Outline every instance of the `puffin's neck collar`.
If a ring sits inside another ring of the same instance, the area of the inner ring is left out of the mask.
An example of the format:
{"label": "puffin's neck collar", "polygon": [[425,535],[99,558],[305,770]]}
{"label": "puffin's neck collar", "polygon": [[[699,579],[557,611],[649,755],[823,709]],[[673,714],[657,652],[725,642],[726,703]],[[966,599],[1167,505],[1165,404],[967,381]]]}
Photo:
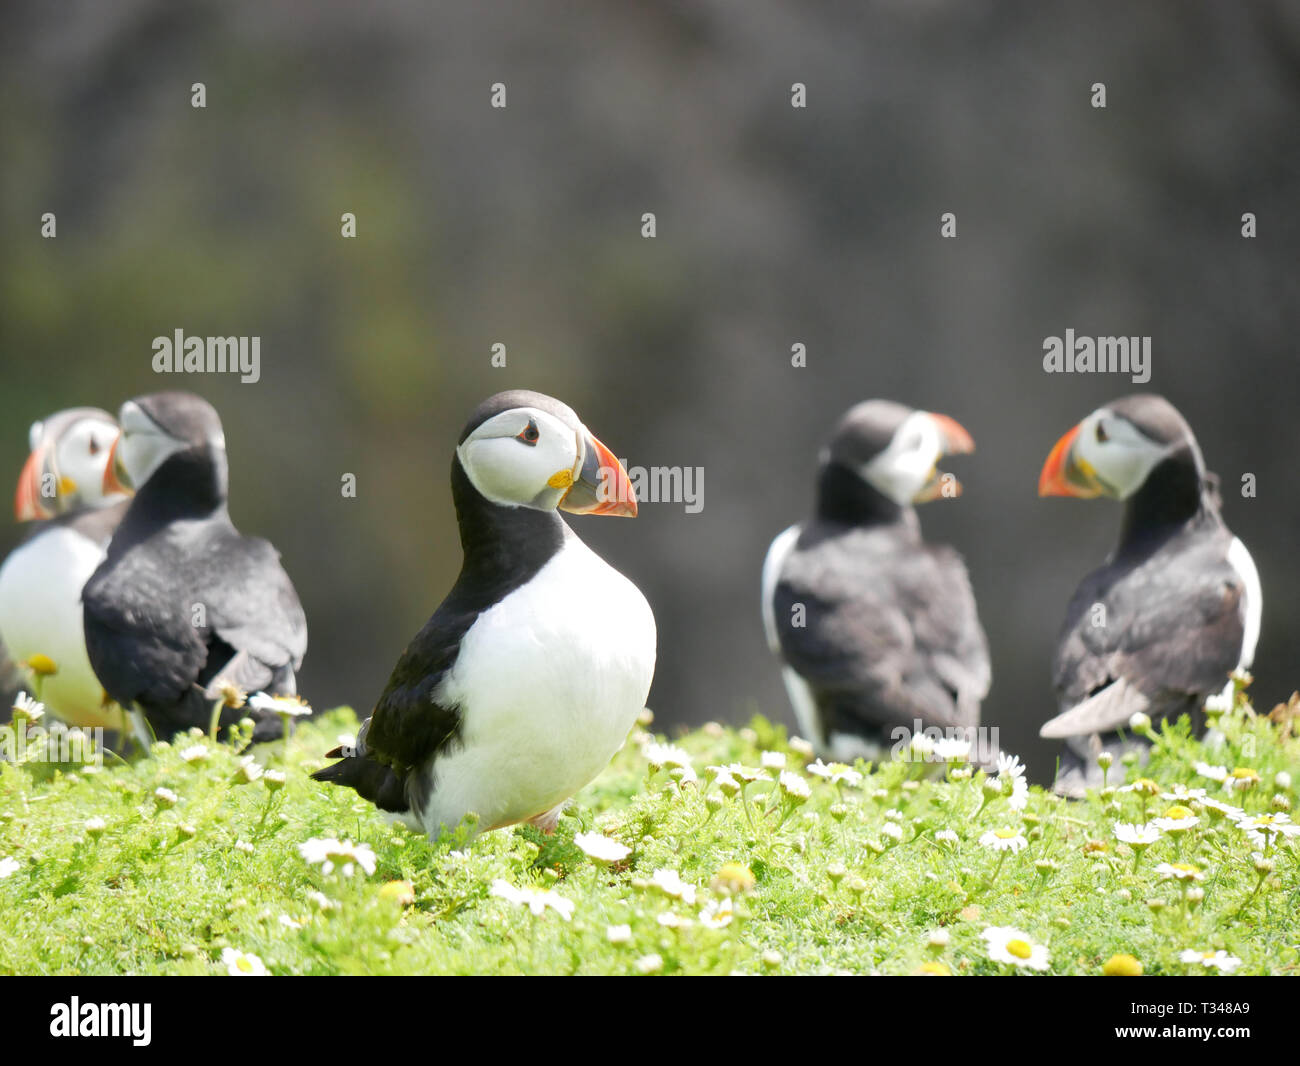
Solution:
{"label": "puffin's neck collar", "polygon": [[1199,517],[1218,516],[1218,506],[1206,481],[1199,452],[1194,445],[1185,445],[1172,452],[1152,469],[1141,487],[1126,502],[1118,549],[1120,554],[1140,549],[1154,541],[1162,540]]}
{"label": "puffin's neck collar", "polygon": [[175,453],[165,460],[140,488],[133,499],[128,514],[145,515],[156,521],[203,517],[226,508],[228,489],[228,463],[224,453],[207,447],[197,447]]}
{"label": "puffin's neck collar", "polygon": [[825,521],[860,526],[915,523],[915,512],[911,506],[901,506],[861,478],[858,474],[833,459],[823,465],[818,478],[816,508],[817,517]]}
{"label": "puffin's neck collar", "polygon": [[562,545],[567,528],[557,512],[524,507],[509,507],[493,503],[480,494],[470,481],[457,455],[452,457],[451,484],[464,559],[463,569],[467,571],[510,573],[521,568],[540,568]]}

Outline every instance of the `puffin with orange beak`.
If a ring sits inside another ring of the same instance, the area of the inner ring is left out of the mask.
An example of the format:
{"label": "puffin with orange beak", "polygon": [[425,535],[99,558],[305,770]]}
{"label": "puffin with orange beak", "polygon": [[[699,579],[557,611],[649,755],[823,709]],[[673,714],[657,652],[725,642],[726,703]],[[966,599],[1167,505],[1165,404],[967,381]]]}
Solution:
{"label": "puffin with orange beak", "polygon": [[[295,590],[274,547],[265,540],[241,535],[228,514],[228,465],[224,435],[218,414],[205,400],[188,392],[167,392],[138,397],[123,404],[119,414],[121,434],[105,477],[106,490],[119,487],[124,476],[136,491],[100,565],[83,589],[85,641],[90,661],[106,692],[129,712],[135,736],[144,744],[196,727],[208,730],[214,705],[230,684],[252,694],[293,695],[307,643],[307,624]],[[247,710],[226,704],[218,724],[230,727],[246,714],[255,720],[254,742],[274,739],[283,733],[278,713],[262,709]]]}
{"label": "puffin with orange beak", "polygon": [[478,832],[527,821],[551,832],[565,802],[603,770],[645,706],[656,659],[656,628],[652,611],[638,588],[584,545],[557,512],[634,517],[638,509],[628,476],[613,454],[588,431],[570,407],[540,392],[510,391],[496,394],[478,406],[461,433],[451,465],[451,486],[463,553],[462,569],[450,593],[406,648],[353,747],[329,753],[340,760],[313,775],[319,780],[350,787],[396,820],[433,838],[475,814]]}
{"label": "puffin with orange beak", "polygon": [[1041,728],[1040,735],[1067,743],[1055,786],[1060,794],[1076,797],[1104,782],[1096,757],[1105,749],[1115,758],[1132,749],[1144,759],[1150,743],[1129,730],[1130,719],[1140,712],[1156,723],[1188,714],[1196,726],[1208,695],[1231,692],[1230,672],[1251,666],[1260,629],[1262,595],[1259,577],[1249,552],[1222,521],[1216,478],[1206,472],[1200,449],[1187,422],[1168,400],[1154,394],[1135,394],[1100,407],[1064,435],[1050,452],[1039,479],[1040,496],[1107,497],[1125,503],[1119,541],[1108,561],[1085,577],[1067,607],[1054,662],[1054,686],[1061,712]]}
{"label": "puffin with orange beak", "polygon": [[[845,762],[878,758],[902,735],[910,736],[917,726],[974,743],[981,703],[992,681],[989,653],[964,562],[952,548],[924,543],[914,504],[960,494],[959,482],[936,468],[942,455],[974,451],[972,436],[952,418],[883,400],[870,400],[854,406],[842,417],[822,458],[813,519],[780,533],[768,551],[762,574],[762,612],[769,647],[781,662],[784,682],[800,728],[821,755]],[[997,752],[972,750],[973,761],[987,763]]]}
{"label": "puffin with orange beak", "polygon": [[15,498],[15,518],[36,525],[33,531],[5,560],[0,569],[0,634],[12,659],[40,671],[39,697],[53,715],[68,725],[119,730],[123,727],[122,711],[107,698],[89,662],[84,639],[81,597],[83,587],[103,559],[106,548],[127,507],[127,495],[103,485],[118,427],[111,415],[97,408],[81,407],[64,410],[32,425],[29,435],[30,454],[21,472]]}

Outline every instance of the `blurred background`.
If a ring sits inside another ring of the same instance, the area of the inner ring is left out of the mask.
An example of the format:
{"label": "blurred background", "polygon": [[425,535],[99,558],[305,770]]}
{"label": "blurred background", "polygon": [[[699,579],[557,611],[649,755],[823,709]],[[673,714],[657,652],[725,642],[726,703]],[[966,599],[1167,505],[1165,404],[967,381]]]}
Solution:
{"label": "blurred background", "polygon": [[[369,709],[403,647],[452,584],[461,558],[446,481],[453,446],[468,412],[495,390],[526,386],[562,397],[617,454],[636,465],[704,467],[703,511],[648,503],[634,523],[574,518],[581,536],[644,589],[656,611],[662,644],[651,702],[662,728],[763,714],[794,722],[759,624],[758,573],[771,537],[810,512],[816,455],[837,415],[859,398],[888,397],[953,415],[974,434],[979,452],[951,463],[967,494],[922,510],[925,533],[964,552],[994,653],[994,683],[984,714],[1040,780],[1051,778],[1053,750],[1035,735],[1053,709],[1049,662],[1068,595],[1115,541],[1117,505],[1036,498],[1037,472],[1056,437],[1098,404],[1136,389],[1123,375],[1045,375],[1041,349],[1046,335],[1151,335],[1154,389],[1182,409],[1225,487],[1225,519],[1255,554],[1266,593],[1255,697],[1265,709],[1300,686],[1297,463],[1300,311],[1300,6],[1286,1],[1063,4],[914,0],[869,4],[718,0],[614,5],[596,2],[180,3],[166,0],[7,3],[0,43],[0,468],[17,481],[31,421],[70,404],[116,407],[135,393],[187,387],[215,403],[227,427],[235,524],[276,543],[308,613],[312,637],[300,685],[315,705]],[[151,340],[181,327],[187,334],[260,336],[262,380],[153,374]],[[939,239],[942,213],[957,214],[958,238]],[[492,83],[507,85],[507,109],[488,106]],[[40,216],[57,214],[57,239],[41,239]],[[807,108],[791,108],[791,83],[807,84]],[[357,215],[357,239],[339,236],[343,212]],[[1257,498],[1239,496],[1242,473],[1258,476]],[[1258,237],[1242,239],[1242,213],[1257,215]],[[192,83],[206,84],[207,108],[191,108]],[[656,213],[657,237],[641,238],[642,213]],[[357,475],[357,499],[341,497],[342,474]],[[1090,106],[1093,83],[1106,84],[1106,109]],[[792,344],[807,345],[807,367],[791,367]],[[0,531],[4,552],[22,533],[9,522]],[[496,342],[507,345],[507,368],[491,367]]]}

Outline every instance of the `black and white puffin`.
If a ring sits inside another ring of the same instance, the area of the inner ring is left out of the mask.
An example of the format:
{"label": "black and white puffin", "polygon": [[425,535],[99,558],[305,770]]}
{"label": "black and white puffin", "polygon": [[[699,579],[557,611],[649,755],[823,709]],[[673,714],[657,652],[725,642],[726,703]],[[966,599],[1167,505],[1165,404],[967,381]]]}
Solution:
{"label": "black and white puffin", "polygon": [[[137,490],[108,548],[106,557],[83,590],[86,646],[91,663],[106,692],[130,713],[137,737],[169,739],[176,732],[196,726],[207,728],[221,685],[228,681],[248,693],[293,694],[307,643],[306,621],[299,599],[271,543],[239,534],[227,512],[228,468],[224,436],[218,414],[207,402],[188,392],[165,392],[126,401],[118,414],[121,431],[105,481],[107,489],[121,488],[120,474]],[[257,721],[254,741],[273,739],[281,733],[278,715],[225,707],[220,722],[228,726],[247,713]]]}
{"label": "black and white puffin", "polygon": [[1144,754],[1148,745],[1141,737],[1119,735],[1138,712],[1156,722],[1189,713],[1196,723],[1207,696],[1229,689],[1232,670],[1251,666],[1260,629],[1262,595],[1259,577],[1249,552],[1222,521],[1215,479],[1207,474],[1201,452],[1187,422],[1168,400],[1153,394],[1135,394],[1097,409],[1063,436],[1052,449],[1040,475],[1040,496],[1108,497],[1125,502],[1119,542],[1106,563],[1085,577],[1069,603],[1056,650],[1053,681],[1061,712],[1040,729],[1041,736],[1067,741],[1055,789],[1075,797],[1104,779],[1095,759],[1104,748],[1117,757],[1129,748]]}
{"label": "black and white puffin", "polygon": [[108,699],[92,668],[85,647],[81,598],[83,586],[104,558],[107,546],[126,509],[127,496],[104,489],[104,478],[118,426],[110,414],[97,408],[82,407],[63,410],[31,426],[29,437],[30,454],[21,472],[14,502],[17,521],[37,523],[31,534],[8,555],[0,569],[0,635],[11,658],[20,665],[41,654],[50,660],[55,670],[40,680],[40,698],[53,715],[69,725],[120,731],[124,725],[120,709]]}
{"label": "black and white puffin", "polygon": [[924,543],[913,504],[959,494],[960,483],[935,467],[942,454],[972,452],[975,442],[953,418],[883,400],[870,400],[854,406],[842,417],[822,458],[813,519],[782,532],[768,550],[762,573],[763,620],[769,646],[782,662],[784,681],[800,727],[821,755],[849,762],[858,757],[877,758],[916,725],[972,740],[992,677],[987,647],[964,562],[952,548]]}
{"label": "black and white puffin", "polygon": [[451,486],[463,553],[462,569],[450,593],[407,647],[352,748],[329,753],[342,759],[313,775],[319,780],[351,787],[392,817],[434,838],[474,813],[479,832],[527,821],[551,831],[565,802],[601,772],[624,741],[647,699],[656,659],[656,627],[651,609],[637,587],[588,548],[557,513],[636,516],[635,496],[622,465],[565,404],[533,391],[497,393],[478,406],[460,435],[451,466]]}

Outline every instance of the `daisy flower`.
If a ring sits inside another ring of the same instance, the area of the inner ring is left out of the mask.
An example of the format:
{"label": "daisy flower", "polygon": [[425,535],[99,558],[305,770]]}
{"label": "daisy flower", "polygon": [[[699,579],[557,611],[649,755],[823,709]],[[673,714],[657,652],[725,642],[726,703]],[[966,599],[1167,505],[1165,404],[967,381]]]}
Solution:
{"label": "daisy flower", "polygon": [[87,833],[93,836],[99,836],[106,830],[107,824],[103,817],[95,816],[86,821],[84,827]]}
{"label": "daisy flower", "polygon": [[260,692],[248,698],[247,702],[249,707],[254,710],[274,713],[294,717],[310,715],[312,709],[306,702],[296,695],[271,696],[265,693]]}
{"label": "daisy flower", "polygon": [[1253,788],[1260,783],[1260,776],[1255,769],[1247,767],[1235,767],[1224,781],[1225,788],[1237,791],[1246,791]]}
{"label": "daisy flower", "polygon": [[815,776],[823,778],[836,785],[844,784],[855,788],[860,786],[863,780],[862,774],[844,763],[834,762],[827,765],[819,759],[807,767],[807,772]]}
{"label": "daisy flower", "polygon": [[970,741],[959,737],[943,737],[936,741],[934,747],[934,753],[937,759],[946,762],[965,762],[969,757],[972,745]]}
{"label": "daisy flower", "polygon": [[1204,880],[1204,873],[1194,865],[1186,863],[1171,863],[1165,862],[1155,866],[1155,873],[1163,877],[1184,881],[1191,881],[1198,882]]}
{"label": "daisy flower", "polygon": [[300,855],[309,865],[320,865],[323,874],[329,875],[338,867],[344,877],[351,877],[358,865],[367,875],[375,873],[376,858],[372,849],[366,844],[355,845],[350,841],[342,842],[334,838],[312,838],[298,845]]}
{"label": "daisy flower", "polygon": [[810,798],[811,790],[805,779],[798,775],[789,771],[781,770],[779,777],[779,785],[781,792],[791,799],[802,802]]}
{"label": "daisy flower", "polygon": [[1167,833],[1176,833],[1189,830],[1199,824],[1199,819],[1187,806],[1175,805],[1168,808],[1163,816],[1152,820],[1150,824]]}
{"label": "daisy flower", "polygon": [[695,886],[682,881],[678,872],[673,869],[659,869],[651,876],[651,884],[666,895],[673,898],[680,899],[688,905],[694,905],[697,891]]}
{"label": "daisy flower", "polygon": [[1046,946],[1035,944],[1027,934],[1013,927],[988,927],[981,934],[988,946],[988,956],[995,961],[1010,964],[1020,968],[1028,968],[1040,971],[1048,970],[1050,957]]}
{"label": "daisy flower", "polygon": [[1133,823],[1117,823],[1114,827],[1114,834],[1119,841],[1133,847],[1140,848],[1148,846],[1156,842],[1160,837],[1160,829],[1152,823],[1143,824]]}
{"label": "daisy flower", "polygon": [[529,909],[534,916],[541,916],[547,908],[553,909],[566,921],[571,920],[575,907],[574,902],[552,891],[527,888],[518,888],[501,879],[494,879],[490,887],[490,895]]}
{"label": "daisy flower", "polygon": [[44,717],[45,709],[44,704],[34,699],[25,692],[20,692],[12,705],[13,717],[26,719],[29,723],[35,723]]}
{"label": "daisy flower", "polygon": [[656,917],[657,924],[663,927],[676,929],[688,927],[693,924],[691,919],[686,917],[680,916],[673,912],[662,912]]}
{"label": "daisy flower", "polygon": [[748,866],[737,862],[727,862],[720,867],[709,885],[714,892],[730,895],[745,893],[753,889],[756,882],[755,876]]}
{"label": "daisy flower", "polygon": [[1162,799],[1178,802],[1188,802],[1194,800],[1201,800],[1207,796],[1207,790],[1199,788],[1189,788],[1181,783],[1176,783],[1170,791],[1161,794]]}
{"label": "daisy flower", "polygon": [[575,835],[574,842],[589,858],[601,863],[615,863],[627,858],[631,853],[631,849],[615,840],[598,833],[580,833]]}
{"label": "daisy flower", "polygon": [[1202,761],[1198,761],[1194,763],[1193,768],[1198,775],[1220,783],[1224,782],[1228,775],[1228,771],[1226,767],[1208,764]]}
{"label": "daisy flower", "polygon": [[170,808],[175,806],[179,800],[177,793],[165,787],[160,787],[155,790],[153,795],[155,803],[160,807],[165,808]]}
{"label": "daisy flower", "polygon": [[232,976],[266,976],[270,974],[262,961],[256,954],[241,952],[233,948],[228,947],[223,949],[221,957],[222,964],[226,966],[227,973]]}
{"label": "daisy flower", "polygon": [[1288,838],[1300,834],[1300,826],[1291,822],[1289,816],[1283,813],[1246,816],[1237,821],[1238,827],[1247,833],[1250,840],[1257,846],[1266,847],[1279,836]]}
{"label": "daisy flower", "polygon": [[632,934],[630,925],[622,924],[607,927],[606,936],[609,943],[617,945],[625,944],[631,941]]}
{"label": "daisy flower", "polygon": [[663,968],[664,962],[662,956],[656,953],[652,953],[640,957],[635,961],[634,965],[637,971],[642,974],[651,974],[660,972]]}
{"label": "daisy flower", "polygon": [[1231,820],[1236,821],[1245,815],[1245,811],[1239,807],[1224,803],[1206,795],[1197,800],[1198,804],[1205,808]]}
{"label": "daisy flower", "polygon": [[895,822],[889,821],[884,823],[881,829],[881,833],[897,842],[901,842],[904,835],[902,827]]}
{"label": "daisy flower", "polygon": [[784,753],[775,751],[766,751],[761,754],[760,764],[762,768],[767,769],[783,770],[786,766],[786,757]]}
{"label": "daisy flower", "polygon": [[1203,706],[1205,711],[1211,716],[1226,713],[1232,710],[1233,704],[1233,697],[1220,693],[1215,693],[1206,698]]}
{"label": "daisy flower", "polygon": [[715,929],[724,928],[732,922],[734,916],[733,905],[731,898],[726,898],[720,901],[707,904],[700,914],[699,919],[701,925],[706,928]]}
{"label": "daisy flower", "polygon": [[1222,973],[1231,974],[1241,963],[1241,959],[1222,950],[1212,951],[1199,951],[1192,949],[1181,951],[1179,958],[1183,963],[1192,964],[1199,964],[1205,967],[1217,969]]}
{"label": "daisy flower", "polygon": [[6,879],[16,872],[21,868],[21,864],[17,861],[10,857],[0,858],[0,879]]}
{"label": "daisy flower", "polygon": [[1018,852],[1027,846],[1028,842],[1025,836],[1016,828],[1005,827],[1000,829],[988,831],[979,838],[980,845],[999,852],[1005,851]]}
{"label": "daisy flower", "polygon": [[675,745],[650,742],[643,747],[642,753],[653,769],[681,767],[688,768],[692,766],[691,756],[681,748]]}
{"label": "daisy flower", "polygon": [[187,763],[191,764],[202,761],[208,758],[209,754],[208,748],[200,743],[183,749],[179,753],[180,758]]}
{"label": "daisy flower", "polygon": [[1000,752],[997,757],[997,783],[1003,793],[1010,793],[1009,804],[1013,810],[1023,810],[1028,801],[1028,783],[1025,777],[1025,767],[1017,756]]}
{"label": "daisy flower", "polygon": [[934,839],[938,842],[955,846],[959,843],[959,837],[957,833],[949,828],[937,831],[934,835]]}

